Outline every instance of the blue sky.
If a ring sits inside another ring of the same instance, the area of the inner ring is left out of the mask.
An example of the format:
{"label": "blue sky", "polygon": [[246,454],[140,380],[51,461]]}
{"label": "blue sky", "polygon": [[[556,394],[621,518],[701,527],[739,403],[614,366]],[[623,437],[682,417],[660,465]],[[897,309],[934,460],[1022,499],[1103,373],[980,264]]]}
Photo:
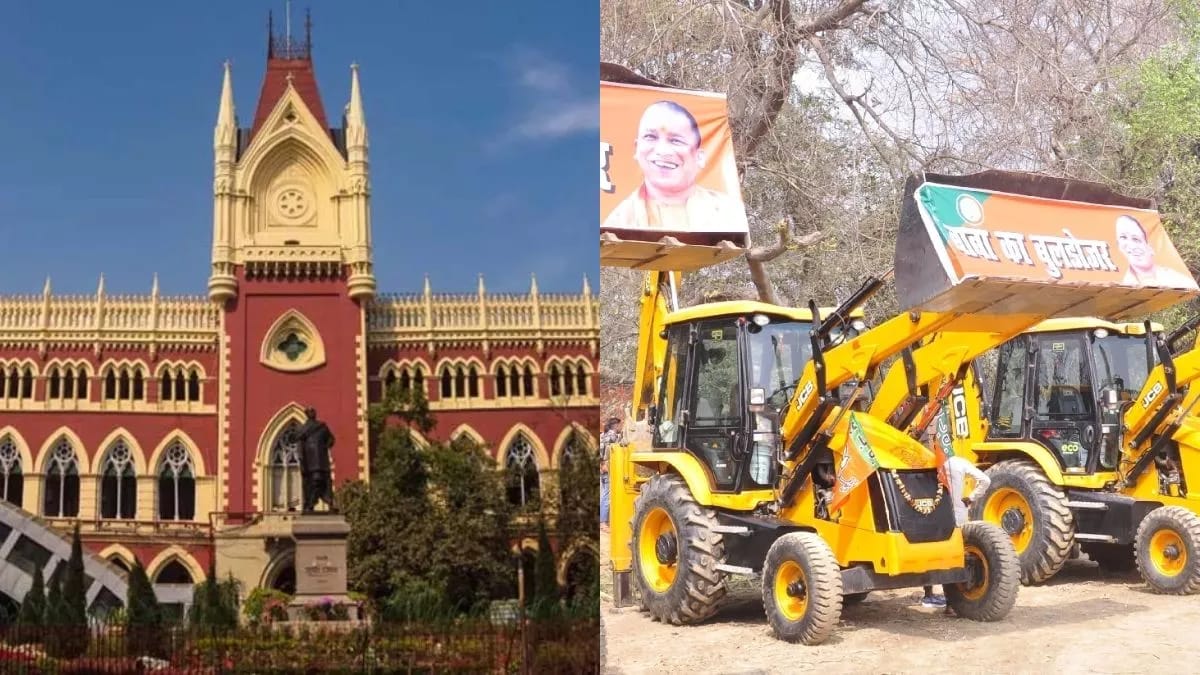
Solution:
{"label": "blue sky", "polygon": [[[427,272],[435,291],[471,292],[483,272],[489,291],[524,292],[535,272],[541,291],[578,292],[585,273],[598,291],[594,160],[598,139],[598,11],[594,3],[535,0],[472,3],[469,10],[451,3],[312,0],[292,3],[293,34],[302,33],[304,9],[312,7],[315,70],[330,123],[337,125],[349,94],[349,64],[358,61],[370,139],[375,266],[381,292],[418,292]],[[126,0],[112,3],[8,2],[0,26],[0,126],[6,138],[0,168],[0,294],[40,292],[48,274],[56,293],[93,293],[102,271],[109,293],[147,293],[156,271],[164,294],[203,294],[209,271],[212,218],[212,140],[224,60],[232,60],[235,101],[241,127],[251,124],[264,71],[267,11],[274,10],[276,30],[282,30],[285,1],[211,0],[201,3]]]}

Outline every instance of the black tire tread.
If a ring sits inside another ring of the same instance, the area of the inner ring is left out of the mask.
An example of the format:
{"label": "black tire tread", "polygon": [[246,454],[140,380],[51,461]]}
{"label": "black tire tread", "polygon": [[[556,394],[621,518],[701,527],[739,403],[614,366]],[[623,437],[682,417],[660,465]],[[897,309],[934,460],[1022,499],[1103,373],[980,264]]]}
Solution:
{"label": "black tire tread", "polygon": [[[821,644],[831,636],[840,620],[843,603],[841,570],[828,544],[813,532],[792,532],[779,537],[772,545],[762,575],[763,601],[769,623],[779,638],[788,642],[798,642],[809,646]],[[790,622],[774,611],[774,566],[784,560],[793,560],[807,568],[809,613],[799,622]]]}
{"label": "black tire tread", "polygon": [[[1019,489],[1026,485],[1033,493],[1024,495],[1035,517],[1035,526],[1040,526],[1040,531],[1035,531],[1029,545],[1024,554],[1019,555],[1022,584],[1031,585],[1043,582],[1055,576],[1070,558],[1074,543],[1075,525],[1073,515],[1069,508],[1067,495],[1049,480],[1036,463],[1028,460],[1008,460],[995,464],[987,472],[994,488],[1001,480],[1007,486]],[[993,489],[989,487],[989,493],[976,505],[974,518],[982,518],[982,509]]]}
{"label": "black tire tread", "polygon": [[988,558],[989,568],[992,573],[988,593],[978,601],[967,600],[960,592],[957,584],[944,587],[948,603],[958,616],[979,622],[993,622],[1001,620],[1007,616],[1015,604],[1021,585],[1018,557],[1008,534],[998,526],[981,521],[972,521],[963,526],[964,544],[973,544],[983,550],[984,556]]}
{"label": "black tire tread", "polygon": [[[1200,516],[1182,507],[1176,506],[1165,506],[1153,510],[1143,520],[1139,526],[1135,540],[1136,561],[1138,572],[1154,592],[1163,595],[1192,595],[1200,591]],[[1154,532],[1163,526],[1155,523],[1162,523],[1177,531],[1188,541],[1188,566],[1181,581],[1169,585],[1156,581],[1157,575],[1147,557],[1149,539]]]}
{"label": "black tire tread", "polygon": [[[724,537],[713,529],[718,524],[715,511],[699,506],[681,478],[670,474],[655,474],[642,488],[636,502],[631,527],[635,582],[638,586],[639,606],[656,620],[675,625],[699,623],[714,616],[727,592],[726,575],[716,568],[725,560]],[[659,504],[667,510],[675,521],[680,540],[679,559],[681,563],[676,575],[676,585],[663,594],[656,594],[647,585],[641,572],[636,539],[638,518],[653,504]],[[684,549],[690,549],[687,567],[681,566],[685,558]]]}

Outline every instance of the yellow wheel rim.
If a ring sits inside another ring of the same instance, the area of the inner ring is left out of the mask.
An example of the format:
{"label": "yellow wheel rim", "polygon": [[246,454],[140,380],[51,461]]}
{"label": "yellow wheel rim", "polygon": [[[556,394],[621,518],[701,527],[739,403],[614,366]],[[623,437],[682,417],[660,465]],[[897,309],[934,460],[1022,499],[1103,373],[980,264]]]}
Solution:
{"label": "yellow wheel rim", "polygon": [[985,596],[989,589],[990,581],[990,570],[988,562],[981,549],[973,545],[967,545],[965,548],[965,560],[969,561],[973,559],[977,561],[982,571],[982,579],[979,585],[972,587],[969,582],[965,583],[961,585],[961,591],[964,598],[973,601],[979,600]]}
{"label": "yellow wheel rim", "polygon": [[[789,560],[782,563],[775,576],[774,585],[774,591],[775,603],[782,615],[789,621],[800,621],[804,617],[808,604],[808,592],[806,579],[803,569],[798,563]],[[804,586],[803,593],[796,597],[789,593],[789,587],[793,584],[798,584]]]}
{"label": "yellow wheel rim", "polygon": [[1175,576],[1182,572],[1187,566],[1187,550],[1182,538],[1173,530],[1166,529],[1155,532],[1150,541],[1150,558],[1153,565],[1160,574],[1167,576]]}
{"label": "yellow wheel rim", "polygon": [[[655,592],[662,593],[669,589],[676,579],[679,545],[675,526],[666,510],[660,507],[654,507],[643,521],[638,533],[638,551],[642,573],[646,581]],[[676,538],[676,559],[667,563],[660,563],[656,550],[656,543],[663,534]]]}
{"label": "yellow wheel rim", "polygon": [[1008,533],[1018,555],[1022,555],[1029,545],[1033,535],[1033,514],[1030,505],[1021,493],[1011,488],[1003,487],[998,489],[988,498],[983,510],[984,520],[997,525]]}

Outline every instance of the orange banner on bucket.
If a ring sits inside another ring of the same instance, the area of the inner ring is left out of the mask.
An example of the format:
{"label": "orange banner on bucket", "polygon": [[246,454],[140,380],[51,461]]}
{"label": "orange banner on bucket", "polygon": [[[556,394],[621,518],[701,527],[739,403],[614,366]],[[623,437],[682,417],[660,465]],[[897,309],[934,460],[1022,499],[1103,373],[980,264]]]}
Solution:
{"label": "orange banner on bucket", "polygon": [[1200,289],[1167,235],[1156,211],[1056,200],[957,187],[926,182],[917,189],[916,200],[926,226],[940,246],[938,253],[948,275],[957,282],[970,277],[1002,278],[1151,288]]}
{"label": "orange banner on bucket", "polygon": [[724,95],[601,81],[600,214],[602,232],[613,232],[622,237],[648,232],[658,235],[679,234],[743,235],[749,231],[740,191]]}

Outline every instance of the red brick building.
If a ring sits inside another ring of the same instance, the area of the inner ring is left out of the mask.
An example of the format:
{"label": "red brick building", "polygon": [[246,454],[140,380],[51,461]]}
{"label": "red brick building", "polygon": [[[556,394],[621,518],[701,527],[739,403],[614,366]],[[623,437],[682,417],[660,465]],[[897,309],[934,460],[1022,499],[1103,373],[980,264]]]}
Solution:
{"label": "red brick building", "polygon": [[524,484],[514,485],[513,499],[532,499],[569,453],[597,442],[598,304],[584,279],[581,293],[541,293],[534,279],[527,295],[488,294],[481,278],[473,291],[452,295],[433,293],[430,283],[410,295],[377,295],[373,270],[367,128],[357,66],[351,66],[348,104],[338,126],[331,126],[318,89],[308,46],[272,39],[258,101],[249,127],[240,126],[234,107],[232,73],[226,64],[214,136],[214,204],[212,270],[205,297],[164,297],[155,286],[146,297],[114,297],[101,284],[93,297],[53,295],[49,280],[41,297],[0,297],[0,497],[60,528],[81,521],[87,550],[126,567],[137,554],[163,598],[203,578],[213,556],[249,588],[287,584],[291,569],[287,523],[299,506],[299,472],[294,450],[283,441],[285,429],[302,421],[304,407],[313,405],[338,438],[332,452],[335,482],[368,478],[367,405],[380,397],[385,382],[424,388],[438,423],[432,439],[449,440],[466,433],[493,451],[498,467],[514,463],[528,467]]}

